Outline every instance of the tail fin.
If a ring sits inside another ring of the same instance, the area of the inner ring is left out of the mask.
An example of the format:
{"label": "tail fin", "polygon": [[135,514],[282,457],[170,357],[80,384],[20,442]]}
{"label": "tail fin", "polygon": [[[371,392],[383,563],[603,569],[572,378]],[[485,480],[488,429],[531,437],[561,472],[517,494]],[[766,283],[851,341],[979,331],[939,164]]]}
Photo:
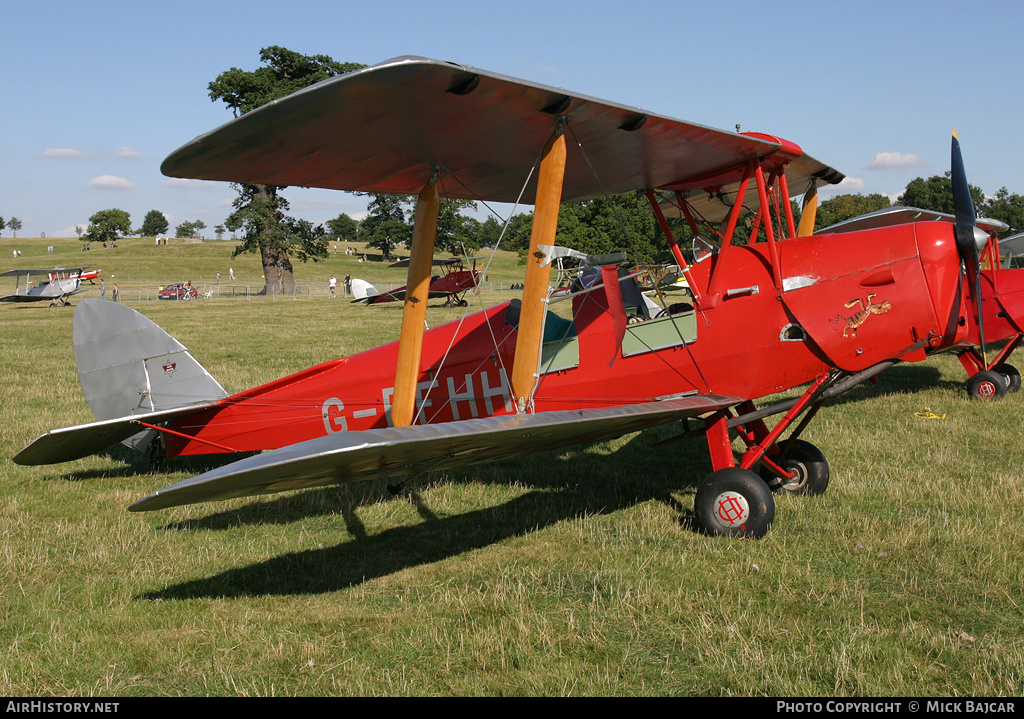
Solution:
{"label": "tail fin", "polygon": [[73,339],[79,378],[89,407],[98,420],[107,420],[137,414],[207,403],[227,396],[225,390],[188,352],[186,348],[146,317],[122,304],[96,299],[85,299],[77,305],[73,323]]}
{"label": "tail fin", "polygon": [[372,284],[363,280],[353,278],[351,281],[351,288],[355,301],[368,301],[379,294]]}

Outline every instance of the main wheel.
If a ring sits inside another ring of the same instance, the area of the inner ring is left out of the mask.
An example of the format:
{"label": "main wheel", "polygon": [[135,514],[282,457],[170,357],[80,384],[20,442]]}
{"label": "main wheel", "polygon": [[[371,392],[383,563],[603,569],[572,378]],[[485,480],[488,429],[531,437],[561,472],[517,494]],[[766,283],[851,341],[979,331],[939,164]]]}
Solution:
{"label": "main wheel", "polygon": [[770,490],[763,480],[752,472],[736,467],[718,470],[709,475],[697,490],[693,503],[698,524],[708,534],[740,537],[759,538],[767,532],[774,520],[775,512],[775,502]]}
{"label": "main wheel", "polygon": [[990,400],[1006,396],[1008,389],[1008,380],[1000,373],[989,370],[983,370],[972,376],[967,383],[967,389],[971,399]]}
{"label": "main wheel", "polygon": [[[794,441],[786,454],[776,461],[784,469],[797,472],[793,479],[782,479],[780,485],[774,488],[774,492],[799,495],[819,495],[826,491],[830,478],[830,471],[828,463],[823,453],[811,443],[799,439]],[[776,477],[762,466],[761,475],[765,481],[770,481]]]}
{"label": "main wheel", "polygon": [[1007,388],[1009,393],[1014,393],[1019,391],[1021,387],[1021,374],[1016,368],[1008,364],[1004,364],[1000,369],[1002,374],[1007,380]]}

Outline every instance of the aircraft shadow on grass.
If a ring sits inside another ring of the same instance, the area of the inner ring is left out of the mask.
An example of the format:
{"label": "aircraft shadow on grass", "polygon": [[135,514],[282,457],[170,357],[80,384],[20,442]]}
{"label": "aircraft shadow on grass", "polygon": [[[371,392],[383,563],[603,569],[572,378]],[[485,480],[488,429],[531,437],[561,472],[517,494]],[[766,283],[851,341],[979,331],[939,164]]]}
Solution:
{"label": "aircraft shadow on grass", "polygon": [[[708,471],[709,462],[700,433],[688,441],[676,441],[680,428],[666,426],[641,433],[610,455],[586,450],[558,451],[427,476],[409,484],[396,499],[382,481],[362,482],[324,488],[249,504],[239,509],[214,513],[204,518],[166,525],[163,530],[182,531],[238,528],[239,524],[288,524],[317,514],[339,516],[353,539],[332,546],[289,553],[247,566],[140,595],[140,599],[174,599],[333,592],[407,569],[440,561],[576,518],[615,512],[652,500],[661,502],[678,515],[678,523],[689,530],[693,525],[693,509],[674,495],[691,493]],[[432,481],[519,484],[531,490],[507,502],[454,516],[438,517],[415,487]],[[908,365],[895,367],[882,374],[878,385],[870,384],[828,403],[832,406],[873,399],[886,394],[909,394],[937,387],[960,391],[959,383],[943,379],[938,368]],[[401,498],[412,503],[423,520],[419,524],[394,527],[370,536],[357,512],[364,506]]]}
{"label": "aircraft shadow on grass", "polygon": [[[328,488],[270,502],[253,503],[241,509],[164,527],[182,530],[237,527],[240,522],[289,522],[308,517],[310,504],[322,505],[321,513],[341,515],[354,538],[334,546],[290,553],[206,578],[184,582],[138,596],[142,599],[175,599],[333,592],[417,566],[433,563],[537,531],[567,520],[615,512],[652,500],[662,502],[679,515],[680,525],[691,526],[694,513],[672,495],[676,492],[689,492],[706,473],[709,461],[699,442],[678,443],[659,453],[666,469],[647,473],[621,471],[624,466],[634,468],[650,460],[656,442],[670,433],[656,430],[638,436],[610,456],[588,452],[538,454],[536,463],[500,462],[459,472],[466,480],[508,484],[510,479],[532,489],[506,503],[452,516],[438,517],[415,490],[403,490],[425,521],[415,525],[395,527],[369,537],[357,513],[358,507],[391,496],[381,482]],[[676,470],[680,466],[688,468],[681,478]]]}

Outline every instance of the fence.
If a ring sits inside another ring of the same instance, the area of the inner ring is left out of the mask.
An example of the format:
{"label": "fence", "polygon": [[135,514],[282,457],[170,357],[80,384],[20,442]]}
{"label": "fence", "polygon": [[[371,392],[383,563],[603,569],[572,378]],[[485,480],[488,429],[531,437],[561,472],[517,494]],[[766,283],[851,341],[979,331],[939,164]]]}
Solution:
{"label": "fence", "polygon": [[[192,285],[202,296],[202,300],[275,300],[328,298],[330,294],[326,279],[320,282],[300,283],[283,287],[271,286],[270,293],[262,282],[223,282],[197,280],[192,278]],[[159,300],[160,289],[183,281],[190,278],[166,280],[160,282],[139,278],[134,282],[127,275],[120,275],[117,281],[121,303],[138,303]],[[481,292],[496,292],[513,289],[511,282],[495,281],[483,281],[481,285]],[[101,288],[99,284],[84,283],[82,292],[75,295],[76,299],[100,297]],[[385,293],[402,287],[405,283],[374,283],[379,293]],[[113,282],[106,282],[105,299],[113,300]],[[344,294],[344,283],[339,280],[336,292],[338,298],[353,298]]]}

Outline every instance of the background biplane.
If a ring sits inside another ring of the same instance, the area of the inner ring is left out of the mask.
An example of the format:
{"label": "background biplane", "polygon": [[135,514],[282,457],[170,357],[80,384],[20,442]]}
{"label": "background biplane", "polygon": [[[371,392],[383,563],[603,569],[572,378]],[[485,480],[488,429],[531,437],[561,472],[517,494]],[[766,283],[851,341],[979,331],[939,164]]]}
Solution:
{"label": "background biplane", "polygon": [[[465,299],[465,295],[479,285],[480,273],[476,267],[477,258],[448,258],[446,259],[434,259],[431,265],[442,268],[443,275],[432,276],[429,284],[428,295],[430,299],[445,298],[445,307],[467,307],[469,303]],[[364,293],[354,301],[370,304],[399,301],[404,301],[406,297],[406,285],[385,293],[372,294]],[[409,268],[409,259],[405,258],[388,265],[395,268]],[[467,269],[465,263],[472,260],[473,264],[471,269]]]}
{"label": "background biplane", "polygon": [[[710,533],[760,537],[774,521],[773,490],[810,495],[824,491],[831,477],[827,460],[802,434],[823,403],[901,360],[916,360],[961,342],[967,333],[961,263],[978,250],[957,240],[974,237],[973,208],[955,223],[919,223],[826,236],[798,236],[788,198],[843,177],[789,141],[766,135],[726,132],[452,63],[407,57],[330,79],[254,110],[180,148],[164,161],[168,176],[418,195],[402,330],[398,341],[229,396],[155,325],[110,303],[82,302],[76,317],[76,353],[85,394],[99,421],[45,434],[14,457],[22,464],[59,462],[83,456],[130,436],[171,456],[268,450],[152,493],[129,507],[135,511],[380,477],[398,478],[607,438],[687,418],[700,418],[714,469],[695,492],[697,522]],[[572,307],[557,315],[546,296],[551,267],[543,247],[554,247],[560,203],[645,189],[689,288],[689,301],[650,311],[625,270],[603,265],[597,281],[569,295]],[[442,177],[459,180],[443,184],[449,197],[514,202],[521,196],[536,198],[523,297],[423,331]],[[711,238],[704,261],[687,264],[659,209],[658,192],[671,192],[691,227]],[[757,407],[754,400],[806,385],[796,398]],[[746,209],[755,212],[750,237],[739,237],[736,222]],[[736,455],[733,434],[744,444]]]}
{"label": "background biplane", "polygon": [[1003,268],[1020,268],[1022,265],[1020,259],[1024,254],[1024,233],[1019,233],[999,240],[999,252],[1003,260]]}
{"label": "background biplane", "polygon": [[[970,283],[969,299],[974,308],[966,313],[970,323],[966,339],[952,349],[968,374],[967,390],[971,397],[978,399],[991,399],[1021,389],[1021,373],[1006,361],[1024,338],[1024,270],[1005,267],[1001,253],[1014,248],[1013,237],[1000,242],[998,234],[1009,229],[1004,222],[988,218],[977,218],[977,227],[988,235],[978,259],[979,265],[978,284]],[[818,234],[834,234],[915,222],[956,222],[956,215],[908,207],[897,206],[869,213],[822,229]],[[990,358],[986,346],[995,343],[1004,343]]]}
{"label": "background biplane", "polygon": [[[69,296],[81,292],[82,273],[89,266],[70,268],[30,269],[15,269],[0,273],[0,277],[16,277],[16,291],[0,297],[0,303],[15,303],[49,301],[52,306],[70,306]],[[46,276],[46,280],[34,286],[31,283],[31,277]],[[21,288],[21,280],[26,277],[26,288]],[[90,273],[95,278],[99,273]]]}

